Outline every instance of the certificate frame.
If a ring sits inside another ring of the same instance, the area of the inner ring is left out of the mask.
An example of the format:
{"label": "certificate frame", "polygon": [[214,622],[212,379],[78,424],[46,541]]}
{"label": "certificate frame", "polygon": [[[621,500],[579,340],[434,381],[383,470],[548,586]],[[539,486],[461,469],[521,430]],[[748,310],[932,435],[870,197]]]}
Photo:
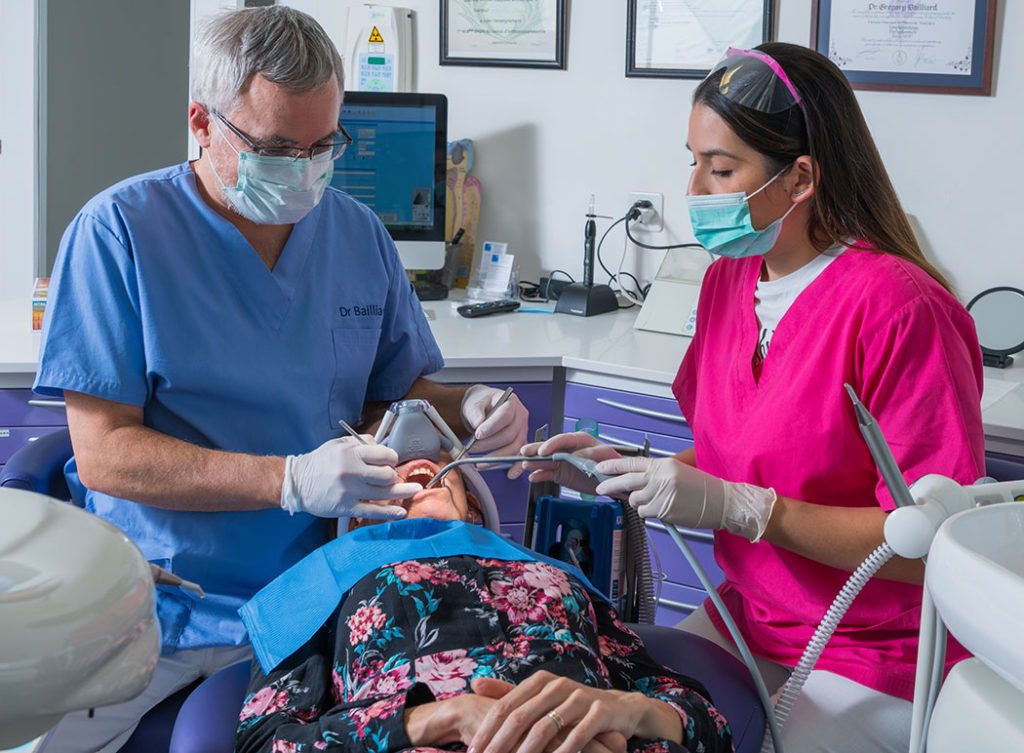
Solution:
{"label": "certificate frame", "polygon": [[[638,40],[642,31],[637,28],[643,22],[637,9],[641,0],[627,0],[627,27],[625,77],[654,78],[678,78],[703,79],[710,72],[710,68],[723,56],[728,46],[751,46],[748,41],[734,40],[727,43],[709,59],[688,58],[676,60],[677,64],[670,67],[642,62],[637,59]],[[757,44],[772,40],[774,26],[775,0],[753,0],[751,4],[755,17],[737,20],[741,22],[756,23],[760,29],[760,39],[756,40]]]}
{"label": "certificate frame", "polygon": [[884,91],[976,95],[986,96],[991,94],[993,53],[996,19],[996,0],[973,0],[974,11],[970,29],[965,26],[956,28],[963,35],[970,33],[971,47],[963,57],[949,58],[961,65],[970,64],[969,74],[900,71],[895,65],[889,70],[859,70],[852,59],[849,65],[842,65],[848,58],[837,48],[831,31],[833,22],[839,21],[832,15],[837,5],[847,5],[839,0],[812,0],[811,33],[811,46],[831,59],[838,65],[854,89]]}
{"label": "certificate frame", "polygon": [[[567,0],[532,0],[544,13],[553,11],[554,28],[546,28],[542,30],[547,40],[545,44],[538,46],[519,44],[498,45],[498,51],[490,50],[482,38],[480,44],[467,44],[461,50],[455,40],[457,34],[453,33],[452,26],[465,11],[474,12],[474,8],[482,7],[485,11],[491,0],[440,0],[440,65],[566,69]],[[493,4],[497,10],[503,7],[502,0],[495,0]],[[514,33],[522,33],[523,29],[510,29]],[[480,37],[488,36],[486,30]]]}

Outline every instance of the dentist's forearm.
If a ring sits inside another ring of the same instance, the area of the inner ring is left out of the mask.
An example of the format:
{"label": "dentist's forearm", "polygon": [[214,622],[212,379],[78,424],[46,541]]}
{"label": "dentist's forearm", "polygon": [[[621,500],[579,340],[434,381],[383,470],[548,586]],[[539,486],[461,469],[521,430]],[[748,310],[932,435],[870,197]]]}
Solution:
{"label": "dentist's forearm", "polygon": [[88,488],[118,497],[161,508],[183,510],[224,511],[265,509],[279,506],[285,461],[282,457],[249,455],[202,448],[158,432],[143,425],[141,408],[114,403],[78,393],[65,392],[69,426],[81,481]]}

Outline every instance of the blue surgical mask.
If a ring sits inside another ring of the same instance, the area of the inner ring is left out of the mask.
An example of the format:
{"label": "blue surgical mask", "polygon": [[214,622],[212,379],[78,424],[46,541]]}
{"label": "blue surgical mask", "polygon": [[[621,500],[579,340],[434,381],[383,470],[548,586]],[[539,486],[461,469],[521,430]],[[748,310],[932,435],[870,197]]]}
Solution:
{"label": "blue surgical mask", "polygon": [[259,224],[291,224],[299,221],[318,204],[333,174],[334,163],[329,153],[307,158],[276,157],[264,156],[249,152],[240,152],[225,138],[226,143],[238,154],[238,178],[235,187],[227,187],[213,170],[230,204],[243,217]]}
{"label": "blue surgical mask", "polygon": [[782,223],[798,204],[794,203],[786,213],[762,230],[755,230],[750,219],[749,199],[764,189],[782,174],[783,169],[757,190],[747,196],[744,192],[686,196],[691,222],[696,240],[712,253],[729,258],[739,258],[766,254],[774,245],[780,232]]}

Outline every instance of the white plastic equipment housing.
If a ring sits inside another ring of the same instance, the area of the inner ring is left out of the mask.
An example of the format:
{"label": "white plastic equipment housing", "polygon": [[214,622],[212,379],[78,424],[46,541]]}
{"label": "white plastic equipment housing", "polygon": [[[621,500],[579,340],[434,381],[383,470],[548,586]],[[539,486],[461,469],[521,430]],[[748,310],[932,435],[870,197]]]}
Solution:
{"label": "white plastic equipment housing", "polygon": [[160,635],[154,615],[153,581],[150,567],[138,548],[118,529],[95,516],[69,504],[27,491],[0,488],[0,699],[0,749],[17,746],[44,733],[67,712],[126,701],[140,693],[149,682],[159,657]]}

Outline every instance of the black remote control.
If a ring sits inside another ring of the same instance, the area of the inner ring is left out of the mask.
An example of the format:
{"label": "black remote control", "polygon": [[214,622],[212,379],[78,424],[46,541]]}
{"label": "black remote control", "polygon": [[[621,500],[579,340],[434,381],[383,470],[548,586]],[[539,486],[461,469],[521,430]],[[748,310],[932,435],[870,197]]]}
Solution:
{"label": "black remote control", "polygon": [[508,312],[517,310],[520,306],[519,302],[509,299],[505,299],[473,304],[467,304],[457,307],[457,311],[462,317],[473,318],[503,312]]}

